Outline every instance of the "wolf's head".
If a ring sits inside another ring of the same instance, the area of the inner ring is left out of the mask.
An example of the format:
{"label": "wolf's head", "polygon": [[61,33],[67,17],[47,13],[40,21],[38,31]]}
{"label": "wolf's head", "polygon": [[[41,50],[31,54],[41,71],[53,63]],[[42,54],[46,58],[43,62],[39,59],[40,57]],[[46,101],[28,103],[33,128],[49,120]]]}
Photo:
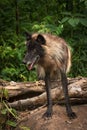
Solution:
{"label": "wolf's head", "polygon": [[44,46],[46,42],[44,38],[41,34],[39,34],[35,37],[36,38],[32,37],[32,35],[27,32],[26,33],[26,43],[27,51],[23,60],[23,63],[27,65],[28,70],[31,70],[36,63],[39,63],[37,62],[41,59],[40,58],[44,56],[44,50],[43,46]]}

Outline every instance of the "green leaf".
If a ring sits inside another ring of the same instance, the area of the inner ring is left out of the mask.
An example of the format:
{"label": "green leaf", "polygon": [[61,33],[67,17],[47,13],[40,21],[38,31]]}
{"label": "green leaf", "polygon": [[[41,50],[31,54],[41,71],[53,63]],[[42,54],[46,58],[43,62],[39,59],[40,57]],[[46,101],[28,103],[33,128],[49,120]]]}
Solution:
{"label": "green leaf", "polygon": [[9,120],[5,123],[8,125],[13,126],[11,127],[16,127],[17,125],[17,123],[13,121]]}
{"label": "green leaf", "polygon": [[87,19],[85,18],[80,18],[80,22],[83,26],[87,27]]}
{"label": "green leaf", "polygon": [[87,1],[84,2],[86,7],[87,9]]}
{"label": "green leaf", "polygon": [[15,114],[16,117],[17,113],[17,112],[13,107],[11,111]]}
{"label": "green leaf", "polygon": [[1,114],[6,115],[7,113],[7,109],[3,109],[2,111],[1,109]]}
{"label": "green leaf", "polygon": [[64,22],[68,21],[69,17],[64,17],[61,21],[61,23],[66,23]]}
{"label": "green leaf", "polygon": [[21,129],[24,130],[30,130],[30,128],[24,126],[20,126]]}
{"label": "green leaf", "polygon": [[6,89],[4,89],[3,92],[5,98],[8,98],[8,90]]}
{"label": "green leaf", "polygon": [[68,22],[72,27],[76,27],[77,26],[79,22],[79,18],[70,18],[68,21]]}
{"label": "green leaf", "polygon": [[56,34],[58,35],[62,33],[63,29],[63,24],[62,24],[58,26],[56,30]]}
{"label": "green leaf", "polygon": [[71,16],[71,12],[62,12],[61,14],[68,16]]}

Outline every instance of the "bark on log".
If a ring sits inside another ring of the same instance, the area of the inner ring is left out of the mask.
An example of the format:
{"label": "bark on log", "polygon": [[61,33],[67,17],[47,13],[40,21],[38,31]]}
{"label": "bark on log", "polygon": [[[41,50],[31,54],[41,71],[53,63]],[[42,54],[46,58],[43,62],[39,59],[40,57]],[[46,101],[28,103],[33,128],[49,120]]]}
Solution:
{"label": "bark on log", "polygon": [[[22,109],[27,107],[28,108],[37,108],[35,107],[40,106],[46,104],[46,98],[45,85],[43,81],[29,82],[17,83],[12,81],[9,83],[10,82],[2,83],[0,81],[0,89],[6,88],[4,89],[8,90],[9,98],[10,99],[14,98],[12,99],[14,100],[7,100],[10,102],[8,103],[11,107],[18,108],[22,108]],[[72,103],[87,103],[87,78],[84,78],[81,77],[77,78],[68,78],[68,83],[69,95]],[[64,97],[62,89],[61,82],[59,81],[52,81],[52,86],[51,86],[52,88],[51,93],[53,102],[62,103],[64,103]]]}
{"label": "bark on log", "polygon": [[[31,92],[36,93],[34,92],[39,93],[43,93],[45,90],[45,86],[43,85],[45,85],[43,81],[29,82],[18,82],[20,83],[12,81],[10,82],[5,82],[7,81],[0,80],[0,90],[4,88],[9,91],[8,92],[9,97],[13,97],[14,96],[15,97],[19,95],[22,95],[28,93],[33,93]],[[78,82],[83,79],[85,80],[86,83],[87,82],[87,78],[69,78],[68,81],[69,81],[68,84],[71,84],[76,82],[80,83]],[[52,81],[52,88],[54,88],[59,87],[57,88],[61,87],[61,82],[59,81]],[[84,87],[84,82],[83,84]]]}
{"label": "bark on log", "polygon": [[[71,99],[71,102],[76,103],[80,103],[78,102],[83,103],[87,103],[87,80],[86,78],[82,78],[78,80],[75,81],[77,82],[71,83],[68,85],[69,95]],[[31,108],[39,106],[46,104],[46,92],[44,92],[38,96],[32,98],[28,98],[23,100],[19,100],[12,103],[9,103],[10,106],[16,108],[24,108],[26,107]],[[60,87],[53,88],[51,91],[52,98],[53,102],[57,102],[62,103],[64,102],[64,96],[61,85]]]}

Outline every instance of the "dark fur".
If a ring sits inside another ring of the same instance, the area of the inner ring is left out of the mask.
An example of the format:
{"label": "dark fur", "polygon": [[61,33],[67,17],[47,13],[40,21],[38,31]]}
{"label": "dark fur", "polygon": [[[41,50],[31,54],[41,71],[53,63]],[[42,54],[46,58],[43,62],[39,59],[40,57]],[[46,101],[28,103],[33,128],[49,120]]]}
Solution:
{"label": "dark fur", "polygon": [[26,42],[27,48],[27,52],[23,61],[24,63],[28,65],[29,69],[31,69],[32,68],[34,64],[35,64],[39,65],[37,67],[39,77],[43,77],[45,81],[46,90],[47,94],[47,110],[45,114],[43,115],[48,117],[52,116],[52,107],[51,92],[51,79],[58,77],[56,78],[61,77],[62,84],[65,97],[66,105],[66,109],[67,113],[70,118],[75,118],[76,116],[74,112],[72,111],[68,94],[67,81],[66,73],[68,69],[69,71],[71,59],[70,56],[70,50],[67,45],[65,41],[62,38],[58,37],[48,34],[37,34],[37,33],[32,35],[28,33],[26,33],[26,37],[27,41]]}

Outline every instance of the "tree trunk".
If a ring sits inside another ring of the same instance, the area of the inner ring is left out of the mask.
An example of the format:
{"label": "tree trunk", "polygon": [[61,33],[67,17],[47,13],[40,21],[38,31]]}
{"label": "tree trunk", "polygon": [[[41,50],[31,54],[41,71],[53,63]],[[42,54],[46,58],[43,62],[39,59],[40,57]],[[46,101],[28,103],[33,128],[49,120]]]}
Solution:
{"label": "tree trunk", "polygon": [[19,15],[18,4],[18,0],[15,0],[15,9],[16,21],[16,34],[19,35]]}

